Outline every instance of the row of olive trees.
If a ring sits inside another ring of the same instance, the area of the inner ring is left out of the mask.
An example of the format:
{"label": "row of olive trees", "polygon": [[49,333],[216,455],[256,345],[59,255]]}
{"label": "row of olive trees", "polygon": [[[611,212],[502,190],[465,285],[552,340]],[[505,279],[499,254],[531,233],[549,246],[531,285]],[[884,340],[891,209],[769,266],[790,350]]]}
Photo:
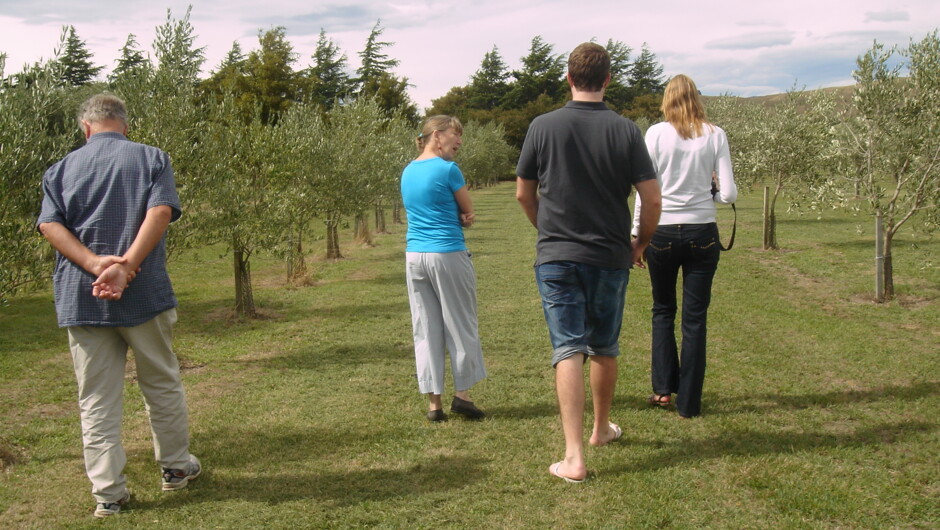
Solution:
{"label": "row of olive trees", "polygon": [[879,233],[876,248],[883,249],[875,275],[882,278],[874,298],[882,300],[894,298],[892,243],[902,226],[917,220],[917,229],[928,233],[940,225],[940,56],[940,41],[937,30],[904,48],[890,47],[875,42],[872,48],[859,58],[853,75],[856,82],[851,104],[840,108],[832,92],[788,90],[783,101],[771,105],[747,103],[725,96],[709,102],[709,116],[729,133],[737,178],[745,185],[768,184],[772,190],[765,206],[764,249],[779,248],[775,229],[777,200],[785,188],[794,206],[820,207],[825,205],[849,207],[883,220],[884,231]]}
{"label": "row of olive trees", "polygon": [[[154,44],[156,61],[137,61],[113,75],[109,86],[71,87],[60,83],[55,60],[30,72],[29,81],[0,87],[0,199],[0,226],[4,243],[0,248],[0,295],[9,295],[25,284],[49,276],[51,254],[33,227],[41,199],[40,177],[45,168],[82,142],[73,118],[78,103],[94,91],[111,90],[127,101],[131,118],[129,138],[163,148],[171,155],[185,216],[170,228],[170,254],[219,243],[232,252],[236,309],[238,315],[254,315],[249,259],[258,251],[285,256],[292,280],[305,277],[304,242],[310,228],[319,221],[326,225],[327,258],[341,258],[338,232],[352,219],[364,220],[374,212],[378,230],[384,230],[385,209],[399,207],[398,176],[409,159],[414,157],[417,132],[409,119],[392,115],[373,98],[351,98],[328,109],[314,102],[294,102],[274,121],[263,115],[260,103],[246,109],[236,93],[227,90],[212,98],[200,97],[198,76],[203,62],[203,49],[193,48],[194,34],[188,15],[176,20],[168,14],[166,23],[158,28]],[[498,127],[467,124],[465,146],[477,145],[460,158],[470,185],[478,186],[511,173],[513,156]]]}
{"label": "row of olive trees", "polygon": [[743,102],[739,99],[724,96],[710,103],[709,112],[712,118],[726,129],[733,152],[736,179],[746,186],[762,183],[769,187],[764,222],[763,249],[779,249],[776,233],[776,206],[784,190],[793,203],[798,204],[814,197],[814,191],[831,173],[833,129],[840,119],[835,107],[835,99],[831,92],[817,91],[804,92],[793,88],[784,95],[782,100],[771,105]]}
{"label": "row of olive trees", "polygon": [[[69,101],[57,86],[57,73],[47,65],[30,67],[27,72],[32,78],[31,86],[4,87],[0,92],[0,201],[0,303],[4,302],[7,295],[41,278],[48,270],[49,247],[39,236],[32,222],[37,216],[42,195],[39,179],[46,167],[67,153],[80,139],[72,122],[66,124],[64,118]],[[0,55],[0,79],[4,69],[4,61]]]}

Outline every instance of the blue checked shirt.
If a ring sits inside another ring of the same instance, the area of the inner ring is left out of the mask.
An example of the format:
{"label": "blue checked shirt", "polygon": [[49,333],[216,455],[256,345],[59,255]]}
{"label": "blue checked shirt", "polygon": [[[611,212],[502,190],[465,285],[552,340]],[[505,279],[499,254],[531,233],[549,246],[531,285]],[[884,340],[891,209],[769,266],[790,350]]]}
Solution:
{"label": "blue checked shirt", "polygon": [[[102,132],[92,136],[84,146],[69,154],[46,171],[42,182],[44,194],[41,211],[37,224],[57,222],[69,229],[82,244],[98,255],[123,255],[133,242],[148,210],[164,204],[172,208],[172,222],[180,218],[181,210],[169,156],[160,149],[130,141],[120,133]],[[131,327],[144,323],[162,312],[178,306],[166,268],[166,243],[165,236],[141,264],[141,270],[125,291],[120,300],[102,300],[92,296],[92,283],[96,278],[58,253],[53,276],[56,311],[60,327],[81,326]]]}

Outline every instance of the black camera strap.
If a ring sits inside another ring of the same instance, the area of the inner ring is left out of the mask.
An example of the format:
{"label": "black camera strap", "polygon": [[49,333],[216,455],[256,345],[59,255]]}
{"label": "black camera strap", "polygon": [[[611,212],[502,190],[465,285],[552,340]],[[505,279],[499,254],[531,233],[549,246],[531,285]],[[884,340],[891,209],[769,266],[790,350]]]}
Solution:
{"label": "black camera strap", "polygon": [[722,251],[726,251],[731,250],[734,244],[736,232],[736,217],[737,217],[735,204],[731,202],[731,208],[733,212],[733,218],[732,231],[730,239],[726,248],[719,239],[719,245]]}

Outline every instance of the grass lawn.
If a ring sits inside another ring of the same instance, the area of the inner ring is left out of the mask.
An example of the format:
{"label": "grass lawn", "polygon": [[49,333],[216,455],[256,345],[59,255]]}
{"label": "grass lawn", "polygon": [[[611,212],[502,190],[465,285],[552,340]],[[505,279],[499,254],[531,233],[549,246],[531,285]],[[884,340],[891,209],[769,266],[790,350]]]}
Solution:
{"label": "grass lawn", "polygon": [[[130,361],[127,373],[124,434],[133,504],[119,516],[100,522],[92,518],[93,502],[83,468],[75,384],[65,331],[57,329],[50,290],[17,297],[0,314],[0,527],[292,528],[351,527],[444,528],[940,528],[940,290],[940,240],[914,241],[906,229],[895,245],[896,301],[874,304],[872,221],[836,210],[805,216],[778,214],[779,251],[761,251],[759,192],[739,200],[738,238],[734,250],[723,254],[713,293],[703,417],[680,422],[674,411],[649,408],[649,280],[644,270],[632,271],[621,342],[620,377],[611,418],[625,429],[621,441],[587,451],[591,480],[576,486],[549,476],[547,467],[562,457],[564,448],[555,399],[548,338],[533,277],[535,235],[513,198],[512,183],[473,192],[478,222],[467,234],[478,276],[481,335],[489,377],[471,390],[488,419],[430,424],[425,418],[426,398],[417,393],[404,271],[404,226],[394,225],[371,246],[344,245],[345,259],[332,263],[310,256],[311,285],[288,287],[282,261],[261,255],[252,260],[254,293],[263,318],[241,322],[230,317],[233,299],[230,257],[217,247],[183,255],[170,264],[180,306],[176,340],[190,406],[193,453],[201,457],[206,472],[185,491],[162,493],[146,415]],[[322,257],[322,240],[308,247]]]}

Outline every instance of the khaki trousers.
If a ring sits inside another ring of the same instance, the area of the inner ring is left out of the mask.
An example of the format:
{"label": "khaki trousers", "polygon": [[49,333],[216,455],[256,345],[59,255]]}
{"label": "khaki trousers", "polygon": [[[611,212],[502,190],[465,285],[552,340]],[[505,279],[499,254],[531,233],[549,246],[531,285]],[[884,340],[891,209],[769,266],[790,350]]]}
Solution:
{"label": "khaki trousers", "polygon": [[185,468],[189,460],[189,439],[188,412],[177,359],[172,349],[172,327],[177,318],[175,309],[170,309],[140,325],[132,327],[103,327],[79,326],[67,328],[78,389],[86,472],[92,483],[92,493],[98,503],[114,502],[122,498],[126,490],[126,479],[123,473],[126,457],[121,442],[121,432],[125,367],[128,347],[134,351],[138,381],[150,419],[156,461],[164,468]]}

